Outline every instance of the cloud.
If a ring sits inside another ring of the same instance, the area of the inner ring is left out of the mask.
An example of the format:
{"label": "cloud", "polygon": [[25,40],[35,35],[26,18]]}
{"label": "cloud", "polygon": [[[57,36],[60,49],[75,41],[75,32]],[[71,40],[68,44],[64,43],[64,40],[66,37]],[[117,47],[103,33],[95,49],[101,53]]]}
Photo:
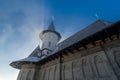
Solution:
{"label": "cloud", "polygon": [[[3,69],[2,70],[0,69],[1,73],[0,73],[0,80],[17,80],[17,76],[18,76],[18,70],[9,69],[7,67],[5,67],[7,70],[3,70]],[[8,70],[9,70],[9,71]]]}
{"label": "cloud", "polygon": [[[14,1],[12,6],[7,2],[5,3],[9,6],[3,6],[5,9],[5,11],[1,13],[0,14],[2,14],[2,17],[0,17],[0,22],[2,19],[3,23],[2,24],[6,26],[2,27],[4,26],[0,26],[2,29],[1,31],[0,29],[0,33],[3,33],[1,34],[0,35],[0,54],[1,52],[0,60],[2,64],[2,66],[0,68],[0,80],[16,80],[18,74],[18,70],[14,69],[8,65],[13,61],[18,60],[26,57],[35,49],[40,42],[39,35],[40,31],[43,30],[44,26],[45,17],[47,17],[49,16],[49,12],[46,13],[44,9],[44,6],[39,4],[39,5],[34,1],[30,1],[29,4],[24,5],[23,6],[24,2],[17,1],[19,2]],[[0,12],[2,11],[0,8]],[[20,16],[22,17],[17,17]],[[12,71],[12,75],[11,73]]]}
{"label": "cloud", "polygon": [[7,42],[14,32],[14,29],[10,26],[12,25],[7,25],[3,27],[6,27],[2,29],[0,37],[0,45],[3,45]]}

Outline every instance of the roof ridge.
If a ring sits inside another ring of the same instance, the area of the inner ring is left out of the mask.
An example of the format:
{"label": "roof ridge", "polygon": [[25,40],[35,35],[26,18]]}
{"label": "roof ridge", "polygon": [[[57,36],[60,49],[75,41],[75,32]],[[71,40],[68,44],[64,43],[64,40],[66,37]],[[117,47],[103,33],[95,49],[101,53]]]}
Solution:
{"label": "roof ridge", "polygon": [[[64,43],[65,41],[79,33],[87,29],[96,23],[98,24],[98,22],[100,22],[106,26],[109,26],[105,24],[107,23],[103,23],[107,21],[103,20],[99,19],[100,20],[97,20],[92,23],[88,25],[84,28],[72,35],[66,39],[62,41],[57,45],[61,45],[62,42]],[[113,23],[109,24],[110,25]]]}
{"label": "roof ridge", "polygon": [[[98,19],[100,20],[96,20],[108,25],[109,24],[115,23],[113,22],[107,21],[102,19]],[[96,22],[96,21],[95,20],[95,22]]]}

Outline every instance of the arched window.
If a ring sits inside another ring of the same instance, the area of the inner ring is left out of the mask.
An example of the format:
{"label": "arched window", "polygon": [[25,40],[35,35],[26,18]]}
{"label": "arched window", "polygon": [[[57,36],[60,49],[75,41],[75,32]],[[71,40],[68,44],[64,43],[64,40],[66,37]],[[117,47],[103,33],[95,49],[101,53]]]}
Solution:
{"label": "arched window", "polygon": [[20,78],[20,80],[23,80],[24,71],[21,71]]}
{"label": "arched window", "polygon": [[49,42],[48,44],[49,48],[51,46],[51,42]]}
{"label": "arched window", "polygon": [[42,45],[42,48],[44,48],[44,42]]}
{"label": "arched window", "polygon": [[27,80],[31,80],[31,75],[32,77],[31,71],[30,69],[27,74]]}
{"label": "arched window", "polygon": [[49,54],[49,52],[46,53]]}

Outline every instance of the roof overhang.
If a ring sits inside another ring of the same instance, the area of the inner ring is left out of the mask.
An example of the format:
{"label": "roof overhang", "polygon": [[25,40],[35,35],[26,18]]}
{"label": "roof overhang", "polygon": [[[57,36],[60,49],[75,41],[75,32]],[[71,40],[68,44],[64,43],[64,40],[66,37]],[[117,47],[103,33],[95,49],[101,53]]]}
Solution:
{"label": "roof overhang", "polygon": [[59,33],[55,31],[49,30],[45,30],[41,32],[39,36],[41,40],[43,39],[43,35],[48,32],[50,32],[55,33],[58,37],[60,41],[61,37],[60,33]]}
{"label": "roof overhang", "polygon": [[16,61],[12,61],[14,62],[10,63],[11,66],[18,69],[21,69],[21,67],[23,64],[30,63],[36,63],[40,61],[41,59],[42,58],[34,57],[29,57]]}
{"label": "roof overhang", "polygon": [[91,44],[95,45],[94,42],[98,40],[102,40],[104,43],[104,39],[107,38],[111,38],[112,35],[116,35],[119,40],[120,30],[120,21],[119,21],[115,23],[114,23],[111,25],[95,33],[85,37],[85,38],[82,39],[75,43],[71,44],[67,47],[63,48],[58,51],[56,51],[51,54],[50,54],[44,58],[39,61],[39,63],[45,63],[49,61],[54,60],[56,58],[58,58],[58,56],[62,56],[63,55],[68,53],[66,52],[74,53],[72,52],[74,48],[75,49],[79,51],[79,49],[77,48],[84,47],[86,49],[88,49],[84,46],[90,43],[93,43]]}

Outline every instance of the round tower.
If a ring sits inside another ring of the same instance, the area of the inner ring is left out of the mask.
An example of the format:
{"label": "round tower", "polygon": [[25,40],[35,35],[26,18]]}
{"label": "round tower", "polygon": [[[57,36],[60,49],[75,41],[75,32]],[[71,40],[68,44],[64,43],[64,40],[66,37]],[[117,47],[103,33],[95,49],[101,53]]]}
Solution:
{"label": "round tower", "polygon": [[42,45],[41,47],[42,55],[48,56],[46,55],[49,54],[55,50],[57,44],[61,38],[61,36],[55,29],[53,21],[52,20],[47,30],[42,31],[40,34],[40,38],[42,41]]}

